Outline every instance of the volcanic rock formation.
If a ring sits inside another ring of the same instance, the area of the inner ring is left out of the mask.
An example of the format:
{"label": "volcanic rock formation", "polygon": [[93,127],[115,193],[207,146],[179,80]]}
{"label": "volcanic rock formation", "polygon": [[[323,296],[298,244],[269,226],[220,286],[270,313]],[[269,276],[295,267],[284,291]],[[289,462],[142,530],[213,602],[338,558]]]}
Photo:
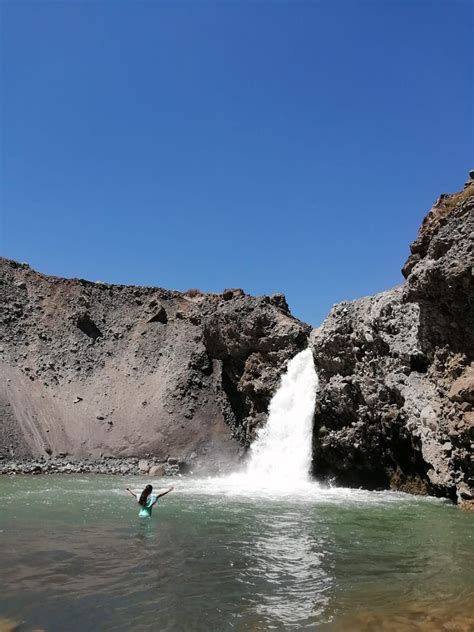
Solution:
{"label": "volcanic rock formation", "polygon": [[347,485],[394,488],[417,493],[435,493],[466,503],[473,501],[474,393],[474,339],[473,248],[474,172],[462,193],[441,196],[425,219],[403,270],[406,282],[379,295],[337,305],[317,331],[292,317],[283,295],[252,297],[235,288],[219,294],[205,294],[193,289],[184,294],[151,287],[130,287],[48,277],[14,261],[0,260],[2,312],[0,316],[0,460],[40,456],[83,458],[152,456],[155,461],[169,457],[172,468],[178,459],[215,469],[237,461],[266,417],[268,404],[289,359],[307,346],[309,333],[320,385],[314,420],[313,445],[313,474]]}
{"label": "volcanic rock formation", "polygon": [[283,296],[250,297],[241,290],[227,290],[222,294],[204,294],[196,290],[181,293],[148,287],[131,287],[57,278],[39,274],[25,265],[2,259],[0,291],[2,308],[0,327],[0,456],[5,459],[44,455],[84,458],[144,456],[151,455],[165,460],[169,454],[189,462],[206,463],[210,468],[235,461],[252,437],[256,425],[264,420],[268,404],[288,359],[306,346],[310,328],[291,316]]}
{"label": "volcanic rock formation", "polygon": [[321,327],[311,333],[311,342],[320,381],[313,436],[314,472],[317,476],[330,477],[339,483],[369,487],[390,487],[407,491],[435,493],[461,501],[473,499],[474,395],[474,294],[473,290],[474,182],[472,178],[461,193],[441,196],[425,218],[402,271],[407,281],[400,286],[372,297],[342,303],[334,307]]}

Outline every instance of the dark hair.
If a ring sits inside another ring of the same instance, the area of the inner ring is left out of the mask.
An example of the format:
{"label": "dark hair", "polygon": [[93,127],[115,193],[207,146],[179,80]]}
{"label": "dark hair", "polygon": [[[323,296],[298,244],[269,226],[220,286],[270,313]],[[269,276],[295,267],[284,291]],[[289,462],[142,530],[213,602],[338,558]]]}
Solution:
{"label": "dark hair", "polygon": [[152,485],[148,484],[142,492],[138,501],[141,506],[145,507],[148,499],[152,491]]}

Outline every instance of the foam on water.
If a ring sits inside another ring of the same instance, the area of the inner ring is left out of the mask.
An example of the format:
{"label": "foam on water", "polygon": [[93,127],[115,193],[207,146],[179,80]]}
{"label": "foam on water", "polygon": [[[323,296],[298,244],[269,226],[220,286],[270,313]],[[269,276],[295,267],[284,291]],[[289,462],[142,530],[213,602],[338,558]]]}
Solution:
{"label": "foam on water", "polygon": [[[243,473],[236,473],[229,476],[201,478],[186,477],[176,481],[174,493],[187,495],[191,497],[200,496],[213,497],[231,502],[256,502],[260,504],[276,502],[283,505],[291,504],[328,505],[338,505],[345,507],[393,505],[393,504],[408,505],[430,503],[452,505],[448,499],[425,496],[418,496],[396,491],[385,490],[375,491],[343,487],[337,487],[310,480],[304,481],[294,485],[271,486],[268,481],[252,481]],[[137,491],[144,486],[149,480],[140,481]]]}

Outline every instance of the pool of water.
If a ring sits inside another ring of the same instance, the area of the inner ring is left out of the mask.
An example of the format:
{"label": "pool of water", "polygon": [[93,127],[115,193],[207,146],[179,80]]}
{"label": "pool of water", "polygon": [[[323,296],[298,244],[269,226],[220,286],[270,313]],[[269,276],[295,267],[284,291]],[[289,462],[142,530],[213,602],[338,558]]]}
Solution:
{"label": "pool of water", "polygon": [[128,484],[137,491],[150,480],[97,476],[0,477],[0,630],[17,621],[23,630],[84,632],[94,630],[178,631],[273,630],[473,630],[474,626],[474,517],[442,501],[398,494],[322,488],[315,484],[276,490],[246,486],[238,479],[178,479],[175,490],[157,503],[151,520],[139,519],[136,502],[123,490]]}

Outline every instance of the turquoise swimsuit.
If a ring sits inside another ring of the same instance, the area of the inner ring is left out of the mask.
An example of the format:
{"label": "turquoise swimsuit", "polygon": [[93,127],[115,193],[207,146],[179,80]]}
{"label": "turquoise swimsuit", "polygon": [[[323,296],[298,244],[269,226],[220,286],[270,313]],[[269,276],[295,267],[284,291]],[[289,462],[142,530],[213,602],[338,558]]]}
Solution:
{"label": "turquoise swimsuit", "polygon": [[157,497],[155,496],[150,495],[148,498],[145,506],[140,506],[139,517],[141,517],[150,518],[152,513],[152,506]]}

